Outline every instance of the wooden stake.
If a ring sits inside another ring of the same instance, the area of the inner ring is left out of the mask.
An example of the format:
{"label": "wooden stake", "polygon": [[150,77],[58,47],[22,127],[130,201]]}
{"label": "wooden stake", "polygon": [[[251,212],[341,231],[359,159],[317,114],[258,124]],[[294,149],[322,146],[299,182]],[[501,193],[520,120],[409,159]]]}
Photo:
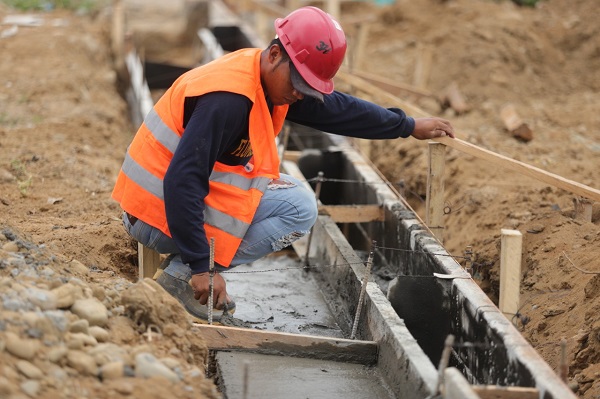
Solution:
{"label": "wooden stake", "polygon": [[592,218],[593,202],[586,198],[578,197],[573,198],[574,208],[574,219],[580,220],[586,222],[591,222]]}
{"label": "wooden stake", "polygon": [[444,91],[444,103],[450,107],[458,114],[463,114],[469,111],[470,108],[467,104],[456,82],[452,82]]}
{"label": "wooden stake", "polygon": [[518,313],[520,302],[521,259],[522,257],[522,235],[518,230],[501,229],[501,248],[500,271],[500,288],[499,309],[511,319]]}
{"label": "wooden stake", "polygon": [[473,389],[480,399],[540,399],[540,393],[538,389],[525,387],[505,387],[492,385],[494,386],[473,386]]}
{"label": "wooden stake", "polygon": [[522,141],[528,142],[533,139],[533,133],[527,124],[523,122],[521,118],[517,112],[515,107],[511,104],[507,104],[502,108],[501,113],[501,117],[503,121],[506,128],[512,136]]}
{"label": "wooden stake", "polygon": [[160,263],[160,254],[154,250],[147,247],[140,243],[138,243],[138,276],[140,280],[142,280],[147,277],[148,278],[153,278],[157,271],[159,267]]}
{"label": "wooden stake", "polygon": [[358,36],[354,50],[354,54],[352,68],[361,69],[363,65],[365,59],[364,54],[369,33],[371,27],[371,23],[369,21],[359,22],[357,37]]}
{"label": "wooden stake", "polygon": [[420,89],[425,89],[427,86],[431,68],[433,53],[431,48],[423,45],[419,45],[417,57],[417,63],[415,67],[414,80],[413,85]]}
{"label": "wooden stake", "polygon": [[340,0],[326,0],[326,12],[327,12],[332,16],[334,20],[338,21],[340,20],[341,12]]}
{"label": "wooden stake", "polygon": [[446,146],[436,142],[428,142],[429,153],[428,176],[427,185],[426,208],[426,223],[431,231],[441,244],[443,243],[444,221],[443,223],[444,209],[444,182],[445,150]]}

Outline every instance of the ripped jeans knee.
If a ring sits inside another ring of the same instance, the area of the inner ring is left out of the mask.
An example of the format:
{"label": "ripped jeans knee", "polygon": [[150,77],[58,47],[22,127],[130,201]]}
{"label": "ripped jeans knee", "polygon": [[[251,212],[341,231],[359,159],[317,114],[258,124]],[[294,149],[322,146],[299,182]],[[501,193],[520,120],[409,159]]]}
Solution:
{"label": "ripped jeans knee", "polygon": [[317,204],[314,192],[304,187],[303,183],[292,176],[281,174],[280,178],[272,181],[263,195],[250,227],[246,233],[231,264],[233,266],[254,261],[273,252],[281,250],[287,247],[297,240],[308,234],[317,217]]}
{"label": "ripped jeans knee", "polygon": [[295,231],[285,235],[281,237],[275,241],[271,244],[272,249],[274,252],[282,250],[290,245],[294,242],[306,235],[310,233],[310,230],[305,230],[301,231]]}

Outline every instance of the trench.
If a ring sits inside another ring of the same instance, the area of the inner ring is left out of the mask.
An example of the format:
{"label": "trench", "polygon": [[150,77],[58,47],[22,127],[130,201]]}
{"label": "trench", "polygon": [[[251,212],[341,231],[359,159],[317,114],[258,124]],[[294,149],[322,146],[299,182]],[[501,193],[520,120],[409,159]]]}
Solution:
{"label": "trench", "polygon": [[[375,242],[372,279],[378,288],[370,288],[362,323],[358,330],[358,339],[377,341],[380,345],[377,364],[369,365],[303,358],[302,353],[293,353],[293,358],[257,353],[222,351],[214,353],[215,380],[227,398],[241,397],[245,388],[239,375],[247,373],[254,375],[253,389],[264,397],[360,397],[424,398],[434,393],[437,380],[436,367],[440,361],[446,337],[452,333],[457,344],[452,348],[449,366],[456,367],[470,384],[529,387],[539,388],[543,398],[568,398],[571,393],[531,348],[519,333],[471,279],[438,279],[433,274],[459,274],[465,271],[431,235],[416,215],[397,196],[388,185],[352,147],[345,138],[331,135],[291,123],[287,150],[298,153],[297,167],[314,189],[316,176],[321,172],[327,181],[321,186],[319,198],[323,205],[380,205],[386,220],[361,223],[334,223],[328,216],[319,216],[309,259],[316,266],[338,265],[347,267],[317,267],[306,272],[297,256],[286,251],[247,266],[240,266],[226,278],[234,289],[233,295],[249,306],[235,314],[246,328],[348,338],[357,306],[366,257]],[[166,89],[186,68],[146,60],[142,67],[150,90]],[[224,51],[232,51],[253,45],[238,26],[212,26],[208,31]],[[129,94],[128,99],[138,122],[143,110],[139,96]],[[276,269],[287,265],[291,271],[244,275],[259,268]],[[364,265],[354,266],[358,260]]]}

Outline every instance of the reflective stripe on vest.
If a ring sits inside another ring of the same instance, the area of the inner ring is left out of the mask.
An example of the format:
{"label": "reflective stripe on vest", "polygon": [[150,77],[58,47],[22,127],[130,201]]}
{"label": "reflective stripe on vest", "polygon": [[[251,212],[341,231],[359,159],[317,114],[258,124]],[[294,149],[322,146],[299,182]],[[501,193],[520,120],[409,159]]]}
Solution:
{"label": "reflective stripe on vest", "polygon": [[[160,199],[164,201],[163,181],[150,173],[142,167],[127,153],[123,164],[122,169],[126,176],[141,187]],[[206,205],[204,214],[205,222],[213,226],[217,226],[224,231],[238,238],[242,239],[249,226],[249,224],[211,207]],[[252,179],[230,173],[226,173],[213,171],[210,176],[210,180],[233,186],[245,191],[252,189],[256,189],[264,193],[271,179],[269,178],[259,177]],[[174,143],[176,148],[178,143]]]}

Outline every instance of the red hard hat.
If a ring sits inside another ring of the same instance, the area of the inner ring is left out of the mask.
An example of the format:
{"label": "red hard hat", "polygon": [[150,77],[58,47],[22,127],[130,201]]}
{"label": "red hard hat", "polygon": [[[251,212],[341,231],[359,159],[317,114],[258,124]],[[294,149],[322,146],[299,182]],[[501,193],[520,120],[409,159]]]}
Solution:
{"label": "red hard hat", "polygon": [[345,35],[339,23],[328,14],[316,7],[308,6],[297,9],[284,18],[275,19],[275,30],[278,37],[299,73],[311,87],[322,93],[328,94],[332,92],[334,87],[333,79],[343,61],[347,46]]}

